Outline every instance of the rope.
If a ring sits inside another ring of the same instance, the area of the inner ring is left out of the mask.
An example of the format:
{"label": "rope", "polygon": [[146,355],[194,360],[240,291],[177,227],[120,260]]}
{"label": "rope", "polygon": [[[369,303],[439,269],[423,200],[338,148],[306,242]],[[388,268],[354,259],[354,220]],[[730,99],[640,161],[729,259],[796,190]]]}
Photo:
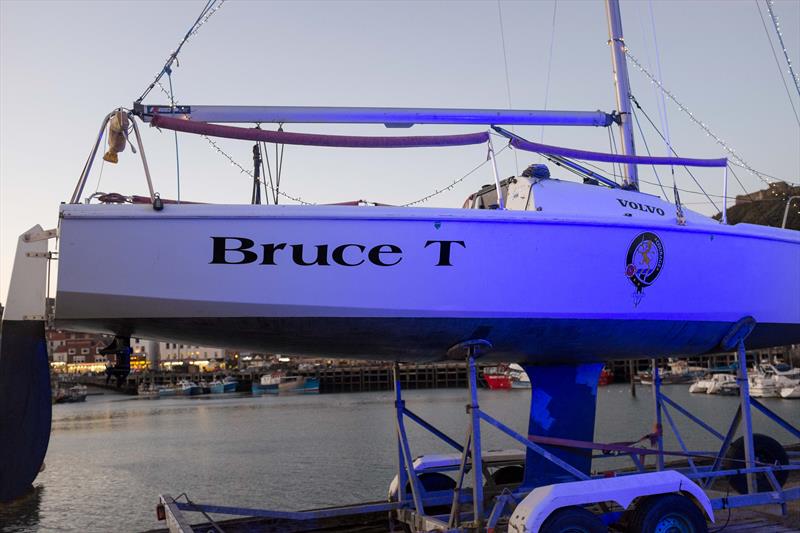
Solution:
{"label": "rope", "polygon": [[[405,204],[401,204],[402,207],[407,207],[419,204],[425,202],[434,197],[444,192],[452,189],[467,178],[489,162],[488,158],[479,164],[468,172],[445,187],[441,189],[437,189],[432,193],[417,200]],[[496,157],[510,147],[507,145],[495,153],[495,157]]]}
{"label": "rope", "polygon": [[[504,28],[501,4],[501,0],[497,0],[499,24],[504,63],[506,84],[507,93],[508,109],[512,109],[512,101],[509,70],[507,56],[506,46],[504,34]],[[519,174],[519,166],[516,151],[514,151],[516,173]],[[512,126],[510,131],[514,132],[514,127]]]}
{"label": "rope", "polygon": [[685,114],[710,137],[727,152],[729,153],[734,160],[730,163],[747,170],[748,172],[762,180],[766,184],[771,184],[767,177],[775,180],[779,179],[768,175],[755,169],[751,166],[732,148],[722,139],[713,132],[705,123],[700,120],[683,104],[650,73],[626,47],[625,53],[637,69],[641,72],[667,96]]}
{"label": "rope", "polygon": [[786,82],[774,45],[771,38],[758,0],[754,0],[761,20],[764,31],[770,46],[775,63],[779,73],[779,75],[786,92],[796,120],[800,127],[800,118],[797,111],[787,83]]}
{"label": "rope", "polygon": [[776,31],[784,56],[788,66],[788,70],[796,87],[799,97],[800,95],[800,77],[795,73],[785,44],[784,43],[779,21],[773,9],[774,4],[774,0],[765,0],[767,7],[769,13]]}

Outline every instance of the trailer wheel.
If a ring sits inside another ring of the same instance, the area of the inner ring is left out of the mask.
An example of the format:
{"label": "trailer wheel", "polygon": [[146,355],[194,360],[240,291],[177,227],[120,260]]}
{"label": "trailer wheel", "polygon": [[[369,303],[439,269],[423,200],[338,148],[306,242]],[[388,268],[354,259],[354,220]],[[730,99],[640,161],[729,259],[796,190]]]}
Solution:
{"label": "trailer wheel", "polygon": [[[419,475],[419,480],[425,492],[445,491],[446,490],[452,491],[457,487],[457,482],[452,478],[444,474],[437,472],[427,472]],[[450,513],[451,505],[437,505],[435,506],[426,506],[424,509],[427,514],[434,515]],[[406,486],[406,494],[412,493],[410,481]]]}
{"label": "trailer wheel", "polygon": [[511,465],[500,468],[492,474],[492,479],[495,485],[499,485],[522,484],[524,477],[524,468],[521,466],[515,465]]}
{"label": "trailer wheel", "polygon": [[[754,456],[758,463],[787,465],[789,461],[785,450],[781,444],[774,439],[765,435],[753,433]],[[745,468],[744,438],[740,437],[732,443],[726,455],[726,459],[723,465],[723,469],[730,469]],[[745,474],[737,474],[728,478],[731,487],[740,494],[747,494],[747,482]],[[759,472],[756,476],[757,491],[762,492],[774,490],[766,475]],[[780,486],[784,485],[788,477],[788,471],[774,471],[774,475]]]}
{"label": "trailer wheel", "polygon": [[646,498],[635,510],[629,528],[630,533],[659,533],[663,532],[678,533],[708,533],[705,517],[695,504],[686,497],[676,494],[663,494]]}
{"label": "trailer wheel", "polygon": [[[453,490],[457,484],[454,479],[444,474],[437,472],[426,472],[428,473],[423,473],[418,476],[423,489],[427,492],[449,490]],[[411,484],[409,480],[406,485],[406,494],[411,493]]]}
{"label": "trailer wheel", "polygon": [[540,533],[607,533],[609,528],[595,515],[591,512],[581,507],[573,506],[557,509],[545,520],[540,529]]}

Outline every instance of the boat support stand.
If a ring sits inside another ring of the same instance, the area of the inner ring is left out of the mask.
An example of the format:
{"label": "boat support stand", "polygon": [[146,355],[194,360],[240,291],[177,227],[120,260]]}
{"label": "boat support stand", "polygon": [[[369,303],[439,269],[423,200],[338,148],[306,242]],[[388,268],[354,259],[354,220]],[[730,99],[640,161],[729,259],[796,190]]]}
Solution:
{"label": "boat support stand", "polygon": [[[549,464],[569,481],[583,481],[591,479],[587,471],[575,466],[561,456],[532,441],[530,437],[518,433],[480,408],[478,400],[478,373],[476,360],[493,348],[491,344],[482,338],[459,343],[448,351],[450,359],[462,355],[466,356],[469,397],[469,403],[465,406],[468,417],[467,432],[463,446],[409,410],[402,398],[402,389],[399,377],[399,365],[394,364],[396,423],[399,458],[396,496],[399,507],[397,514],[399,520],[418,531],[493,531],[502,518],[507,518],[509,513],[529,492],[531,487],[524,484],[514,491],[506,490],[495,496],[489,510],[484,492],[486,486],[494,489],[494,483],[483,460],[481,422],[487,423],[524,446],[529,456],[537,457],[539,461],[526,460],[526,477],[530,477],[528,470],[541,470],[542,464]],[[404,422],[406,416],[461,453],[456,477],[456,485],[449,497],[444,490],[428,493],[414,466]],[[450,503],[450,514],[432,516],[426,513],[426,507]],[[599,365],[589,365],[591,374],[599,373]],[[544,475],[538,484],[547,484],[550,476]],[[463,486],[469,477],[472,487],[468,490]],[[533,414],[536,398],[532,397],[531,409]],[[532,375],[536,374],[530,369],[526,369]],[[592,408],[592,430],[594,413]],[[596,386],[592,389],[596,393]]]}
{"label": "boat support stand", "polygon": [[[655,409],[655,433],[657,453],[655,468],[659,471],[665,470],[662,420],[666,420],[688,464],[688,468],[683,473],[706,490],[711,490],[716,480],[734,475],[744,476],[745,481],[743,494],[711,499],[713,509],[721,509],[770,504],[779,505],[784,515],[787,511],[787,502],[800,499],[800,488],[784,489],[775,475],[784,471],[800,469],[795,460],[786,465],[757,462],[752,419],[752,408],[756,408],[762,414],[795,437],[800,439],[800,430],[750,395],[746,353],[746,339],[756,325],[753,317],[745,317],[737,322],[720,342],[720,349],[724,351],[737,350],[737,374],[736,381],[739,387],[739,404],[725,433],[718,431],[665,394],[661,387],[662,383],[657,366],[653,360],[653,393]],[[708,453],[689,450],[670,410],[676,411],[720,441],[719,449],[711,453],[714,462],[709,466],[699,466],[694,459],[698,457],[708,457]],[[726,459],[730,462],[728,452],[741,425],[744,456],[740,465],[733,469],[722,467]],[[770,489],[759,491],[758,475],[764,475]],[[637,462],[637,470],[644,471],[646,466]]]}

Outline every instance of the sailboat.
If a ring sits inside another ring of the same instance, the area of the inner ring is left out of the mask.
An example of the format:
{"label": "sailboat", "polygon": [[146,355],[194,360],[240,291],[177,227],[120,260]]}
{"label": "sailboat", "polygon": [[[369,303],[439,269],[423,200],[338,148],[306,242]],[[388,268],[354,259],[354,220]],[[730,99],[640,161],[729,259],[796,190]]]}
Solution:
{"label": "sailboat", "polygon": [[[578,183],[547,177],[515,176],[500,194],[503,209],[168,204],[158,211],[150,205],[91,205],[72,203],[61,206],[56,320],[60,328],[215,345],[234,341],[240,349],[259,349],[295,355],[401,360],[446,360],[449,348],[477,334],[493,343],[488,360],[524,363],[571,362],[709,353],[717,349],[722,338],[739,321],[750,316],[756,325],[747,342],[753,348],[799,343],[800,335],[800,232],[747,224],[727,225],[684,208],[678,217],[674,204],[635,190]],[[510,272],[519,280],[512,289],[483,290],[486,283]],[[195,119],[162,119],[160,114],[150,117],[164,128],[182,122],[196,128]],[[127,249],[148,250],[148,261],[128,262]],[[251,121],[266,116],[255,109]],[[732,286],[748,287],[745,292],[731,290]]]}
{"label": "sailboat", "polygon": [[[800,232],[745,224],[723,223],[638,190],[637,164],[690,165],[726,168],[726,160],[636,156],[634,151],[626,64],[618,6],[609,0],[611,46],[619,108],[613,112],[457,109],[357,108],[147,105],[137,100],[130,110],[115,110],[106,117],[70,202],[60,207],[57,233],[34,228],[20,240],[11,284],[44,282],[45,270],[28,252],[41,253],[41,243],[58,234],[58,272],[55,319],[58,328],[217,346],[224,345],[296,355],[410,361],[464,359],[463,342],[482,340],[482,361],[512,362],[544,369],[530,382],[552,394],[554,404],[574,396],[574,388],[588,385],[595,393],[601,362],[612,359],[704,354],[730,348],[722,341],[743,330],[751,349],[800,342]],[[300,134],[224,125],[239,123],[457,124],[491,127],[517,149],[544,154],[571,168],[587,172],[585,184],[560,179],[540,165],[501,183],[494,166],[495,187],[489,196],[478,193],[466,208],[410,208],[406,207],[176,204],[162,201],[154,191],[136,121],[178,131],[284,144],[381,148],[486,144],[495,156],[489,132],[433,137],[362,137]],[[108,123],[117,139],[130,119],[147,178],[149,197],[145,204],[81,204],[82,192]],[[505,125],[619,126],[623,154],[603,154],[533,143],[504,129]],[[33,333],[23,325],[45,315],[19,306],[28,299],[12,286],[4,319],[2,364],[9,365],[9,347],[30,349],[25,342]],[[572,159],[618,162],[626,167],[623,186],[587,171]],[[573,438],[592,439],[594,409],[572,416]],[[130,249],[148,251],[135,262],[128,259]]]}

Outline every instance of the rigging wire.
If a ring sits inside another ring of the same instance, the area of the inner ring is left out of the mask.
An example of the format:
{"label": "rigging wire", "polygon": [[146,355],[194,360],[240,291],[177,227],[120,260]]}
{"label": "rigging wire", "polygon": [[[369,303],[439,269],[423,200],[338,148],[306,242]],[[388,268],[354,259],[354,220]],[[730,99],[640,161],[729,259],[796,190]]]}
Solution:
{"label": "rigging wire", "polygon": [[[231,164],[242,172],[248,175],[250,178],[255,179],[252,172],[246,169],[207,135],[201,135],[215,150],[219,154],[228,160]],[[299,197],[295,197],[285,193],[271,186],[269,186],[274,195],[279,195],[303,205],[316,205],[313,203],[304,201]],[[166,96],[170,96],[169,92],[160,81],[155,84]],[[179,103],[177,99],[175,99],[175,106]],[[264,182],[265,187],[268,185]],[[265,156],[267,153],[265,148],[265,150]]]}
{"label": "rigging wire", "polygon": [[[201,135],[218,153],[224,157],[235,167],[240,170],[240,172],[245,174],[250,177],[251,181],[255,179],[252,171],[245,168],[226,152],[212,139],[205,135]],[[292,196],[282,191],[278,191],[272,189],[274,193],[303,205],[316,205],[316,204],[302,200],[301,198]]]}
{"label": "rigging wire", "polygon": [[[731,196],[723,197],[723,195],[706,193],[689,189],[677,188],[678,191],[690,194],[701,195],[708,197],[719,198],[726,198],[730,200],[734,200],[737,198]],[[607,173],[607,170],[587,161],[582,161],[582,164],[586,166],[594,169],[600,172]],[[639,179],[639,182],[654,186],[658,186],[657,182],[648,181]],[[714,203],[708,200],[699,203],[705,204]]]}
{"label": "rigging wire", "polygon": [[778,18],[773,9],[774,4],[774,0],[765,0],[766,5],[776,31],[788,68],[790,74],[797,90],[799,97],[800,95],[800,77],[794,71],[793,66],[786,47],[783,40],[783,37]]}
{"label": "rigging wire", "polygon": [[154,80],[143,92],[136,102],[141,102],[152,90],[159,83],[161,79],[171,68],[173,63],[177,62],[178,56],[182,48],[185,44],[192,36],[196,35],[199,30],[219,9],[224,4],[225,0],[207,0],[206,4],[197,18],[182,39],[175,50],[169,55],[163,67],[156,75]]}
{"label": "rigging wire", "polygon": [[745,187],[734,170],[730,165],[729,169],[732,174],[743,191],[750,201],[755,201],[754,199]]}
{"label": "rigging wire", "polygon": [[[285,144],[280,144],[280,153],[278,149],[278,145],[276,142],[275,146],[276,160],[276,166],[275,187],[276,191],[280,191],[280,184],[283,166]],[[278,131],[283,131],[283,125],[282,122],[279,126]],[[275,203],[277,206],[277,195],[275,199]]]}
{"label": "rigging wire", "polygon": [[[104,167],[106,162],[104,158],[101,158],[101,165],[94,193],[96,195],[99,190],[99,188],[103,174]],[[105,143],[105,147],[107,152],[109,140],[108,137],[110,136],[106,136]]]}
{"label": "rigging wire", "polygon": [[[407,203],[401,205],[401,207],[407,207],[423,203],[442,193],[450,190],[476,172],[491,160],[488,158],[480,163],[472,169],[462,176],[458,178],[442,189],[437,189],[432,193],[417,200]],[[511,145],[506,145],[495,153],[495,158],[503,152]],[[507,138],[503,137],[504,141]]]}
{"label": "rigging wire", "polygon": [[[557,4],[558,0],[553,0],[553,9],[551,25],[551,34],[546,75],[544,103],[543,109],[546,110],[548,109],[552,62],[554,46],[556,25]],[[545,126],[541,126],[540,139],[540,144],[544,144],[544,138]]]}
{"label": "rigging wire", "polygon": [[[508,110],[512,109],[512,100],[509,69],[508,63],[503,20],[501,4],[501,0],[497,0],[498,15],[501,41],[504,61],[507,96]],[[516,173],[519,174],[519,164],[516,151],[514,151]],[[513,125],[510,131],[515,132]]]}
{"label": "rigging wire", "polygon": [[630,51],[627,47],[624,52],[637,69],[641,72],[653,83],[684,113],[710,137],[729,154],[734,159],[729,164],[735,165],[745,169],[750,173],[762,180],[765,184],[770,185],[768,177],[774,180],[780,180],[755,169],[750,165],[731,147],[722,139],[711,130],[705,123],[700,120],[682,103],[678,100],[676,96],[660,83],[639,61]]}
{"label": "rigging wire", "polygon": [[[273,200],[267,202],[277,204],[278,202],[277,195],[275,191],[274,183],[272,175],[271,165],[269,161],[269,152],[265,141],[261,141],[260,144],[263,149],[264,157],[266,161],[262,160],[262,175],[264,180],[265,190],[267,186],[272,193]],[[269,183],[266,182],[267,176],[269,177]]]}
{"label": "rigging wire", "polygon": [[[642,129],[641,124],[636,113],[635,109],[632,109],[634,121],[636,124],[644,145],[647,152],[648,156],[652,155],[650,150],[645,136]],[[659,186],[663,194],[665,199],[668,199],[668,196],[661,182],[657,169],[655,165],[651,165],[655,176]],[[673,169],[673,185],[675,185],[674,173]]]}
{"label": "rigging wire", "polygon": [[[660,92],[660,98],[656,99],[662,128],[665,134],[666,155],[669,156],[671,149],[671,137],[669,128],[665,96],[663,92]],[[656,68],[656,72],[659,83],[663,83],[663,75],[660,60],[660,52],[657,35],[653,5],[653,0],[649,0],[648,4],[654,47]],[[674,180],[674,169],[672,173]]]}
{"label": "rigging wire", "polygon": [[[607,130],[609,142],[609,151],[613,154],[617,154],[616,142],[613,135],[611,126]],[[617,176],[621,177],[623,174],[621,166],[619,163],[612,163],[612,175],[614,179],[615,183],[617,183]],[[616,172],[619,171],[619,174]]]}
{"label": "rigging wire", "polygon": [[780,78],[784,87],[795,117],[796,121],[800,127],[800,117],[795,106],[794,101],[787,83],[776,52],[766,24],[760,4],[758,0],[754,0],[760,17],[765,34],[770,46],[775,63],[779,73]]}
{"label": "rigging wire", "polygon": [[[641,106],[633,94],[630,94],[631,101],[635,104],[635,107],[639,109],[656,132],[664,141],[664,136],[646,112]],[[684,166],[684,168],[689,175],[701,191],[707,197],[714,207],[718,209],[716,205],[697,179],[688,167]],[[670,150],[676,157],[680,157],[671,145],[669,145]],[[676,184],[673,179],[673,189],[677,191],[678,189]],[[674,175],[674,168],[673,173]]]}
{"label": "rigging wire", "polygon": [[[181,189],[180,180],[180,169],[179,148],[177,131],[173,129],[175,145],[176,167],[177,191],[177,203],[180,204],[180,193]],[[169,96],[172,110],[174,113],[175,105],[173,86],[171,75],[171,67],[167,72],[169,84]]]}

